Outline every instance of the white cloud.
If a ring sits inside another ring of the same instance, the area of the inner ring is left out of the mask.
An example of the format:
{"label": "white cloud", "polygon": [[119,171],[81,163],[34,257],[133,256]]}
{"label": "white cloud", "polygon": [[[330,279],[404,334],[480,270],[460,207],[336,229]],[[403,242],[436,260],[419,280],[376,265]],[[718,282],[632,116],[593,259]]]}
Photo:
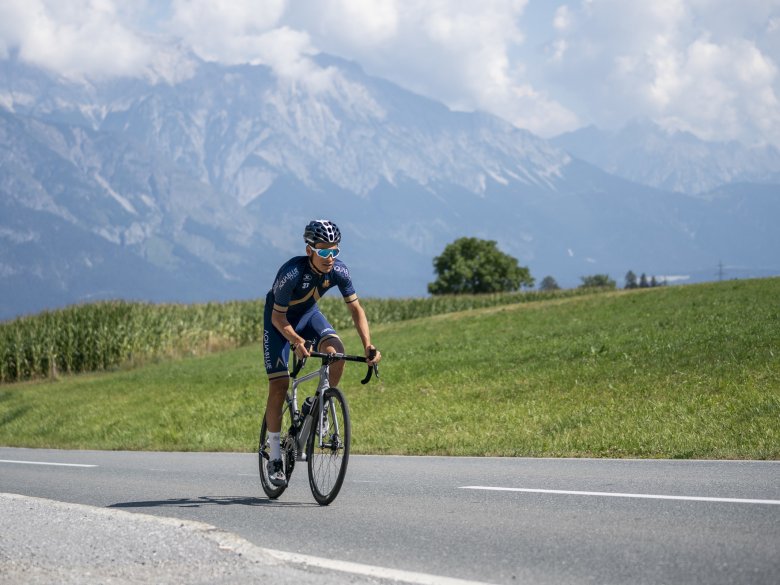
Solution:
{"label": "white cloud", "polygon": [[12,55],[73,77],[148,74],[149,70],[176,72],[174,53],[160,51],[150,35],[172,35],[205,59],[229,63],[261,63],[270,66],[280,78],[302,81],[314,89],[328,86],[330,71],[319,68],[311,57],[321,51],[354,60],[370,72],[458,109],[489,111],[546,137],[589,123],[611,128],[636,117],[649,117],[670,128],[687,129],[705,138],[780,143],[780,0],[666,0],[662,2],[628,2],[624,0],[491,0],[480,3],[467,0],[237,0],[219,3],[212,0],[134,0],[3,0],[0,4],[0,58]]}
{"label": "white cloud", "polygon": [[371,74],[387,78],[407,88],[440,101],[455,109],[488,111],[533,131],[550,135],[577,125],[576,117],[546,92],[533,87],[525,77],[525,65],[512,60],[512,52],[525,41],[520,23],[529,0],[495,0],[480,3],[464,0],[376,0],[372,2],[350,2],[346,0],[299,0],[290,4],[287,20],[293,27],[308,30],[317,49],[357,61]]}
{"label": "white cloud", "polygon": [[148,63],[153,54],[144,39],[123,24],[123,14],[111,0],[72,0],[66,3],[53,0],[4,0],[0,7],[0,53],[7,58],[14,51],[25,61],[52,69],[71,77],[114,75],[137,75]]}
{"label": "white cloud", "polygon": [[[270,66],[279,77],[301,79],[312,88],[325,83],[328,73],[315,66],[308,57],[315,52],[305,31],[294,30],[280,22],[286,8],[286,0],[233,0],[229,3],[216,3],[210,0],[173,0],[167,10],[153,0],[139,0],[129,3],[112,0],[6,0],[0,6],[0,58],[15,53],[23,60],[75,78],[81,77],[160,75],[168,79],[187,77],[189,70],[184,58],[168,48],[160,48],[161,38],[148,33],[141,27],[152,28],[155,35],[161,34],[177,38],[202,58],[228,64],[261,63]],[[165,21],[149,22],[150,14]]]}
{"label": "white cloud", "polygon": [[339,39],[342,44],[357,47],[371,47],[391,40],[397,36],[400,15],[398,3],[394,0],[362,0],[358,2],[347,0],[320,0],[313,3],[304,3],[307,11],[316,16],[309,25],[318,32],[318,36]]}
{"label": "white cloud", "polygon": [[553,21],[553,27],[558,31],[565,32],[571,28],[572,22],[572,18],[570,10],[567,5],[562,5],[557,8],[555,14]]}
{"label": "white cloud", "polygon": [[[256,43],[277,26],[284,11],[285,4],[284,0],[231,0],[231,2],[215,2],[211,0],[173,0],[171,20],[169,30],[181,38],[204,59],[229,63],[251,62],[257,58],[254,52]],[[290,45],[289,41],[283,45],[288,50],[297,52],[301,45],[300,40]]]}
{"label": "white cloud", "polygon": [[[551,41],[548,80],[567,88],[577,103],[573,108],[603,127],[619,125],[633,117],[649,117],[671,129],[686,129],[706,139],[721,140],[739,139],[745,142],[773,142],[780,147],[780,115],[777,52],[772,52],[775,19],[780,15],[780,1],[678,0],[663,2],[624,2],[617,0],[588,0],[577,5],[571,4],[566,28],[554,23],[555,36]],[[565,43],[566,50],[562,52],[560,43]]]}
{"label": "white cloud", "polygon": [[269,66],[280,79],[293,80],[311,90],[317,91],[329,88],[331,71],[318,67],[310,57],[319,51],[312,45],[308,32],[286,26],[282,20],[287,6],[285,0],[233,0],[229,3],[216,3],[211,0],[174,0],[169,31],[181,39],[203,59],[228,64],[252,63]]}

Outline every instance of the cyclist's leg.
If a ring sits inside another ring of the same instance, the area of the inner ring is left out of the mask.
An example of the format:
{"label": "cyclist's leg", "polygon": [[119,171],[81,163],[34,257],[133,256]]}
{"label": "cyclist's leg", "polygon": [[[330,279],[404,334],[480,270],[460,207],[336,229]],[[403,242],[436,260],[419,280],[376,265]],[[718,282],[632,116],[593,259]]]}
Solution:
{"label": "cyclist's leg", "polygon": [[[305,338],[314,340],[317,351],[325,353],[344,353],[344,346],[336,331],[323,314],[315,306],[307,316],[306,320],[305,331],[306,335],[302,334]],[[344,361],[340,360],[330,364],[330,385],[334,386],[338,385],[344,370]]]}
{"label": "cyclist's leg", "polygon": [[[267,301],[264,316],[263,347],[265,368],[269,379],[269,390],[266,407],[265,422],[265,428],[261,430],[261,451],[266,440],[269,448],[265,474],[261,476],[261,480],[271,482],[266,492],[272,497],[277,497],[287,485],[287,480],[281,448],[281,437],[283,409],[289,382],[289,375],[287,365],[287,360],[289,356],[289,345],[282,335],[272,324],[270,310],[272,303]],[[265,429],[267,437],[262,437]],[[261,460],[260,465],[265,465]]]}
{"label": "cyclist's leg", "polygon": [[[325,353],[344,353],[345,349],[341,340],[335,333],[322,339],[319,344],[319,351]],[[331,386],[338,386],[344,370],[345,365],[345,361],[340,360],[332,363],[329,370],[330,374],[329,381]]]}
{"label": "cyclist's leg", "polygon": [[270,307],[267,302],[264,317],[263,346],[265,367],[269,381],[269,390],[266,409],[266,420],[269,433],[278,433],[281,429],[281,418],[283,406],[289,384],[288,362],[289,354],[289,343],[271,323]]}
{"label": "cyclist's leg", "polygon": [[266,408],[266,419],[269,432],[274,433],[280,432],[281,428],[281,422],[282,410],[289,385],[289,377],[285,376],[277,379],[269,380],[269,391]]}

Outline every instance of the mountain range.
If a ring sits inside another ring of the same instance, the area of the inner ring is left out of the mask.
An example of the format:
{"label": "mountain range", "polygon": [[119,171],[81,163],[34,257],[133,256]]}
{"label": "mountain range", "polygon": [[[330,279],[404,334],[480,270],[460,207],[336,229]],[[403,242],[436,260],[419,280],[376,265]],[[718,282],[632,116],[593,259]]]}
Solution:
{"label": "mountain range", "polygon": [[780,184],[780,152],[773,145],[746,146],[736,141],[726,142],[707,142],[688,132],[670,132],[647,120],[635,120],[617,131],[606,131],[590,126],[553,138],[551,142],[575,156],[604,170],[631,181],[661,189],[688,194],[702,194],[725,185],[739,183]]}
{"label": "mountain range", "polygon": [[645,122],[614,135],[590,128],[547,141],[489,114],[457,112],[387,81],[366,75],[357,64],[326,55],[316,57],[317,74],[307,83],[277,77],[261,65],[223,66],[188,55],[174,76],[75,81],[27,65],[12,57],[0,63],[0,319],[79,302],[115,298],[188,303],[264,296],[281,262],[303,252],[302,230],[308,220],[322,216],[336,221],[344,235],[343,254],[361,296],[422,296],[433,279],[433,258],[458,236],[494,239],[538,280],[550,274],[563,286],[576,286],[581,276],[606,272],[620,282],[627,271],[691,281],[714,279],[720,261],[726,263],[726,277],[780,274],[780,236],[774,225],[780,211],[780,158],[776,150],[707,143],[691,136],[670,135]]}

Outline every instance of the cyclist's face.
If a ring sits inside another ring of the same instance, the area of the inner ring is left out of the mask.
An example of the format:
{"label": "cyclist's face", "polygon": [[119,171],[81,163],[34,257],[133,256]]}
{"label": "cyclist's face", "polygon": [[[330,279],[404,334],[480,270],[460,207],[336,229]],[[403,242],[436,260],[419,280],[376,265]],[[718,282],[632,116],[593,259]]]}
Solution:
{"label": "cyclist's face", "polygon": [[316,269],[321,272],[329,272],[332,268],[335,262],[335,255],[328,255],[326,259],[322,257],[314,250],[338,250],[338,244],[317,243],[313,250],[311,246],[307,246],[307,252],[311,261]]}

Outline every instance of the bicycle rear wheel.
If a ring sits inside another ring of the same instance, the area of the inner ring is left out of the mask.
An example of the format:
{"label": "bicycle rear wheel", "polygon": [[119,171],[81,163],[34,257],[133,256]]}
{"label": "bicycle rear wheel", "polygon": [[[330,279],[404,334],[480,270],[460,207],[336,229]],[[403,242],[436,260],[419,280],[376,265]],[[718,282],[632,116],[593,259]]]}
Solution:
{"label": "bicycle rear wheel", "polygon": [[306,452],[310,487],[315,500],[321,505],[327,505],[335,499],[341,488],[346,473],[350,449],[351,429],[348,405],[342,392],[337,388],[328,388],[322,397],[323,403],[321,422],[315,421],[308,439]]}
{"label": "bicycle rear wheel", "polygon": [[[267,496],[272,499],[278,498],[285,490],[287,486],[275,486],[270,481],[267,470],[267,463],[270,459],[270,443],[268,437],[266,418],[264,414],[260,430],[258,454],[259,473],[262,487]],[[294,437],[290,436],[290,431],[292,423],[289,407],[285,402],[282,413],[282,422],[280,438],[283,465],[288,484],[292,473],[296,458]]]}

